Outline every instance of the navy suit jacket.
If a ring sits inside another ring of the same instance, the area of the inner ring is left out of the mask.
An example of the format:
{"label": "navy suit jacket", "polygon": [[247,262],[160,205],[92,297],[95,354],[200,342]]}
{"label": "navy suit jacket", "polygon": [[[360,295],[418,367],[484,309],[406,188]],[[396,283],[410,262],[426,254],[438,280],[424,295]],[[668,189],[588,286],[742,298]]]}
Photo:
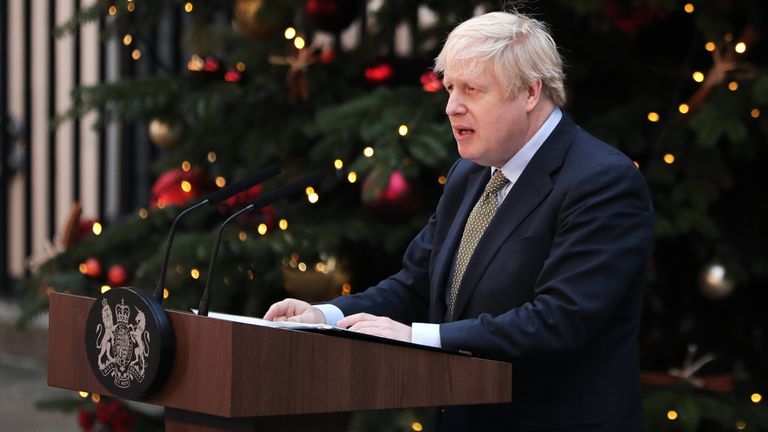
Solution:
{"label": "navy suit jacket", "polygon": [[461,158],[452,168],[435,213],[406,250],[401,271],[362,293],[333,300],[345,315],[363,312],[390,317],[403,323],[422,322],[440,323],[441,346],[513,363],[513,403],[443,409],[444,429],[469,430],[482,426],[506,430],[641,431],[642,419],[637,339],[642,302],[642,281],[649,259],[652,237],[652,204],[643,176],[626,156],[585,132],[565,115],[516,181],[480,240],[467,267],[456,300],[456,321],[444,323],[449,277],[466,220],[490,176],[490,169]]}

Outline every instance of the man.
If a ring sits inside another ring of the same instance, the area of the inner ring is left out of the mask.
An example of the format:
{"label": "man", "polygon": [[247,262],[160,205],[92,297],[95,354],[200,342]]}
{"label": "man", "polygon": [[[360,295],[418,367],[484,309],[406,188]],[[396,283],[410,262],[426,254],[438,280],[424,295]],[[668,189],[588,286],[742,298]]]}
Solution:
{"label": "man", "polygon": [[449,97],[446,108],[461,157],[452,168],[435,213],[405,251],[402,271],[360,294],[335,299],[327,305],[312,306],[291,298],[272,305],[265,319],[331,323],[365,333],[471,353],[514,363],[512,404],[445,408],[438,420],[443,429],[460,430],[489,429],[529,431],[639,431],[642,427],[637,338],[642,300],[641,282],[649,257],[652,232],[652,207],[645,182],[629,158],[580,129],[560,109],[564,102],[562,62],[554,42],[542,23],[516,13],[494,12],[465,21],[450,34],[434,68],[443,75]]}

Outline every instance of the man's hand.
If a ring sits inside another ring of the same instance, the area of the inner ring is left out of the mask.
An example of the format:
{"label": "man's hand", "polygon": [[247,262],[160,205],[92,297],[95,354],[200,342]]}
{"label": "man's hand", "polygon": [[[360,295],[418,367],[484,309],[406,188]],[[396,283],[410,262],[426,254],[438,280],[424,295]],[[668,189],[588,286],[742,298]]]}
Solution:
{"label": "man's hand", "polygon": [[360,313],[346,317],[338,322],[337,326],[342,327],[347,327],[353,331],[407,342],[411,342],[411,327],[398,322],[386,317],[380,317],[365,313]]}
{"label": "man's hand", "polygon": [[308,303],[300,300],[289,298],[276,303],[272,305],[262,319],[273,321],[285,321],[305,323],[316,324],[325,324],[325,316],[320,310],[312,306]]}

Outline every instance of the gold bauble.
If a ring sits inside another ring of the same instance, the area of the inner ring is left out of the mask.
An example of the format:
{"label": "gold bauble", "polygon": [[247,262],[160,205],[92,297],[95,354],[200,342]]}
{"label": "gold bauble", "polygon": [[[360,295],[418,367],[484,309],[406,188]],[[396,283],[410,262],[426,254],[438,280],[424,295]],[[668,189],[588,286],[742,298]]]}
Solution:
{"label": "gold bauble", "polygon": [[233,16],[233,24],[237,30],[246,35],[256,39],[265,39],[275,35],[281,30],[281,22],[269,22],[265,21],[264,4],[264,0],[236,0],[234,5]]}
{"label": "gold bauble", "polygon": [[172,125],[164,121],[158,119],[154,119],[150,121],[148,128],[148,133],[151,140],[158,148],[165,149],[174,148],[179,142],[182,134],[180,125]]}

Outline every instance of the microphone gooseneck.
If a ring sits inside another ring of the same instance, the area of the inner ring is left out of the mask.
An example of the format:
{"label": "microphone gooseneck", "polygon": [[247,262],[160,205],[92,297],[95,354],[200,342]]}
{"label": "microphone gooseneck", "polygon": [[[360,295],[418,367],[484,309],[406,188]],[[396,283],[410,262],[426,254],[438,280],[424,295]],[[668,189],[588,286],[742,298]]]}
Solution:
{"label": "microphone gooseneck", "polygon": [[205,205],[215,205],[235,195],[248,189],[257,184],[272,178],[280,174],[282,170],[278,164],[272,164],[249,177],[241,181],[226,187],[211,194],[208,197],[186,209],[177,215],[172,224],[166,243],[166,248],[157,285],[153,295],[161,304],[163,300],[163,292],[170,253],[177,225],[183,216]]}
{"label": "microphone gooseneck", "polygon": [[153,295],[161,304],[163,300],[163,290],[169,256],[177,225],[183,216],[209,203],[209,199],[204,199],[204,200],[189,207],[177,215],[173,222],[167,238],[165,253],[161,268],[161,271],[155,291]]}

